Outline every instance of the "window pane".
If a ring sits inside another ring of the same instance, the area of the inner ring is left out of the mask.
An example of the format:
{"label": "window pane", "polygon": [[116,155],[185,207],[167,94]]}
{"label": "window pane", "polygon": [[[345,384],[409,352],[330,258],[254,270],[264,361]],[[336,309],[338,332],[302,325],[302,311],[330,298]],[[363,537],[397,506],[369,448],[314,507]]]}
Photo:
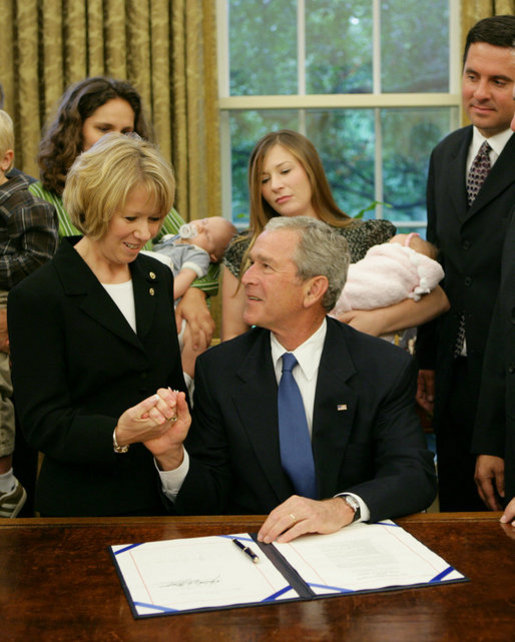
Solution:
{"label": "window pane", "polygon": [[446,134],[451,128],[451,120],[452,110],[448,108],[409,108],[404,109],[381,109],[383,188],[383,201],[392,206],[383,211],[384,217],[397,222],[408,221],[426,221],[426,190],[427,170],[432,149]]}
{"label": "window pane", "polygon": [[230,68],[230,95],[285,95],[298,93],[297,66],[297,0],[229,0],[229,46]]}
{"label": "window pane", "polygon": [[[350,216],[355,216],[374,201],[374,183],[375,179],[374,162],[375,143],[374,130],[374,109],[369,109],[347,110],[314,110],[306,113],[306,135],[312,141],[320,155],[336,202],[341,209]],[[373,209],[368,215],[375,217]]]}
{"label": "window pane", "polygon": [[[389,204],[383,208],[383,217],[396,222],[425,221],[425,187],[429,157],[432,148],[451,128],[451,108],[407,108],[402,110],[386,109],[380,111],[382,139],[383,202]],[[375,200],[375,168],[376,141],[374,109],[308,110],[304,112],[307,135],[319,152],[336,201],[342,210],[352,216],[369,207]],[[300,112],[295,110],[268,110],[260,111],[230,112],[230,122],[232,149],[232,214],[234,223],[241,227],[248,224],[247,164],[250,154],[257,140],[269,131],[284,128],[299,130]],[[364,213],[365,218],[373,218],[376,210],[372,209]]]}
{"label": "window pane", "polygon": [[311,94],[356,93],[372,93],[372,3],[368,0],[355,0],[351,2],[343,2],[339,0],[313,0],[306,4],[306,93]]}
{"label": "window pane", "polygon": [[381,5],[381,80],[383,92],[397,93],[410,92],[419,93],[449,92],[449,31],[448,0],[433,0],[425,5],[418,0],[382,0]]}

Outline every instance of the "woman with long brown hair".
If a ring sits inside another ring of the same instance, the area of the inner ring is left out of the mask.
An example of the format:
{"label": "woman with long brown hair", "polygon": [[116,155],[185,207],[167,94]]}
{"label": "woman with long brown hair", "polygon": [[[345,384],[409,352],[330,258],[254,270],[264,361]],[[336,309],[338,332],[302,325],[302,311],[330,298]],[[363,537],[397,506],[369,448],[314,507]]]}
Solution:
{"label": "woman with long brown hair", "polygon": [[[245,291],[240,285],[241,276],[248,266],[248,252],[270,218],[277,216],[312,216],[338,229],[347,240],[352,263],[362,259],[371,246],[388,241],[396,232],[395,226],[387,220],[356,220],[341,211],[335,202],[319,156],[313,144],[303,135],[291,130],[281,130],[265,135],[256,145],[249,160],[250,227],[248,231],[236,238],[228,249],[224,259],[222,297],[222,339],[227,340],[249,329],[243,320],[243,311],[245,304]],[[407,300],[388,308],[353,311],[341,319],[360,330],[377,336],[415,326],[430,320],[447,309],[447,300],[441,288],[437,288],[417,303]]]}

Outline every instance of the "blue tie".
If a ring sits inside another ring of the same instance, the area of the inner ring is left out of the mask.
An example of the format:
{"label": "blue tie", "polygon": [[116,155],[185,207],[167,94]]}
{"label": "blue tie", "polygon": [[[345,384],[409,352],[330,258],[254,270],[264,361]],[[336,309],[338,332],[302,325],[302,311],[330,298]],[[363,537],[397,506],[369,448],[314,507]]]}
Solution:
{"label": "blue tie", "polygon": [[316,499],[317,497],[314,464],[310,437],[302,399],[299,389],[292,374],[292,369],[298,363],[293,353],[286,353],[282,356],[283,362],[283,369],[278,391],[278,411],[280,450],[282,466],[290,478],[297,494],[301,496]]}

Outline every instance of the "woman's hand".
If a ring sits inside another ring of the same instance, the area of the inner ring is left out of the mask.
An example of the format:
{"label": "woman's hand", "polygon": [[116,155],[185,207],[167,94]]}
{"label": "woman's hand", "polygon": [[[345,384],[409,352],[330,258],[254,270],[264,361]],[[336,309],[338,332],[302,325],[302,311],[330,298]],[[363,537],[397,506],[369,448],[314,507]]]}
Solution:
{"label": "woman's hand", "polygon": [[360,331],[373,336],[379,336],[384,333],[384,321],[380,314],[376,314],[384,309],[375,309],[373,310],[350,310],[338,316],[338,320],[348,324],[352,327]]}
{"label": "woman's hand", "polygon": [[435,318],[448,310],[450,305],[446,295],[439,285],[433,291],[425,295],[418,301],[408,298],[396,304],[387,307],[370,310],[350,310],[337,318],[341,321],[347,323],[356,329],[368,334],[375,336],[397,332],[423,324]]}
{"label": "woman's hand", "polygon": [[182,321],[186,320],[190,329],[192,339],[193,347],[196,351],[202,351],[208,348],[211,342],[215,328],[215,324],[212,318],[208,307],[206,303],[206,294],[197,288],[189,287],[180,301],[175,311],[178,332],[180,332],[182,325]]}
{"label": "woman's hand", "polygon": [[[184,393],[161,388],[157,393],[128,409],[120,416],[115,431],[117,444],[122,446],[159,439],[178,423],[179,411],[184,420],[184,405],[189,418]],[[184,436],[186,436],[189,426],[188,422]],[[183,421],[180,425],[184,429]]]}

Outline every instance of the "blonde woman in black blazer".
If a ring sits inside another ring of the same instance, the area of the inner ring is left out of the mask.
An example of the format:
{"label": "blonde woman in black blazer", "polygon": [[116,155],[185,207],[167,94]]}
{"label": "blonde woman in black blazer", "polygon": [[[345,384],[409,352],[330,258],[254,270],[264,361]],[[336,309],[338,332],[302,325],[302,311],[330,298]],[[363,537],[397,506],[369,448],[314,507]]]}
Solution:
{"label": "blonde woman in black blazer", "polygon": [[185,391],[173,304],[173,279],[170,270],[155,259],[138,255],[141,248],[157,233],[173,202],[175,186],[172,169],[150,143],[117,134],[108,134],[76,160],[69,173],[64,195],[65,207],[84,237],[65,240],[52,260],[12,291],[8,305],[15,400],[22,428],[30,445],[45,454],[36,490],[36,509],[47,516],[144,515],[165,513],[158,472],[149,450],[143,445],[168,430],[175,417],[175,406],[169,388]]}

